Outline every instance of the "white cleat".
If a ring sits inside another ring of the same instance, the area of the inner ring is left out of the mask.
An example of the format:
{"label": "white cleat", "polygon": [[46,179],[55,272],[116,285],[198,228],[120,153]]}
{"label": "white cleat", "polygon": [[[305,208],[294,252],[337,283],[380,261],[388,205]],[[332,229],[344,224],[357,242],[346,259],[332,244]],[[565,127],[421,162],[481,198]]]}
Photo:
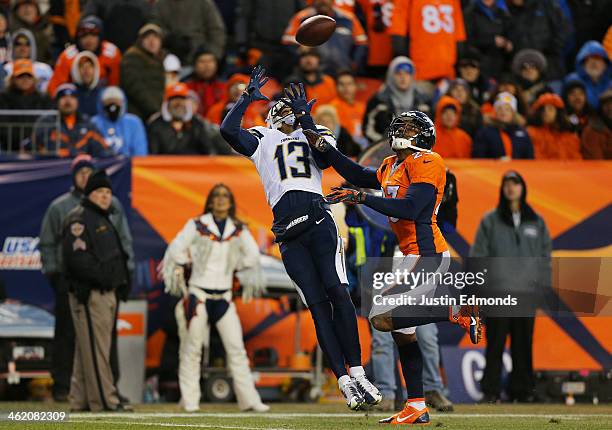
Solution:
{"label": "white cleat", "polygon": [[382,401],[383,397],[379,390],[368,380],[365,374],[354,377],[351,378],[353,382],[368,405],[377,405]]}
{"label": "white cleat", "polygon": [[344,385],[341,389],[341,391],[346,401],[348,407],[352,410],[358,410],[365,404],[365,400],[357,387],[352,379],[351,382]]}
{"label": "white cleat", "polygon": [[271,407],[267,405],[262,403],[258,403],[242,411],[245,412],[251,412],[264,413],[269,411]]}

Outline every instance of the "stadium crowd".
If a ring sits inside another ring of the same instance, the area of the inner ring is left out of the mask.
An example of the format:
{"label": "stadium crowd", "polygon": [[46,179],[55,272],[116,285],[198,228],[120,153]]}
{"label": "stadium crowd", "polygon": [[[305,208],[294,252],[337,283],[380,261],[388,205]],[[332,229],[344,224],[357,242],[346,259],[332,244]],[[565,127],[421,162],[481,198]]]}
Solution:
{"label": "stadium crowd", "polygon": [[[316,98],[316,119],[333,130],[344,153],[353,156],[385,138],[385,131],[394,113],[414,109],[425,111],[434,119],[439,137],[435,150],[447,158],[604,159],[612,158],[612,27],[609,20],[610,0],[445,0],[439,5],[423,0],[85,0],[1,0],[0,5],[0,110],[1,152],[73,156],[83,151],[95,156],[122,154],[129,156],[152,154],[231,154],[217,127],[245,86],[251,67],[262,62],[273,79],[266,89],[271,100],[281,95],[282,86],[289,82],[304,82],[309,98]],[[294,36],[302,20],[319,13],[333,16],[338,28],[330,40],[314,50],[297,45]],[[248,109],[243,126],[263,125],[268,105],[262,102]],[[59,113],[36,116],[39,109],[56,109]],[[6,114],[6,110],[23,110],[24,114]]]}

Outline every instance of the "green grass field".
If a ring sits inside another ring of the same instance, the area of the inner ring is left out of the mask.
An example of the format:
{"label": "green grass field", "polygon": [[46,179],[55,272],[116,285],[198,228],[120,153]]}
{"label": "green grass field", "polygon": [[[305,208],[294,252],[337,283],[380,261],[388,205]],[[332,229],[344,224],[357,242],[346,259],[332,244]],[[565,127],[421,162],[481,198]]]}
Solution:
{"label": "green grass field", "polygon": [[[185,414],[174,404],[137,405],[132,413],[99,414],[87,413],[71,414],[68,422],[56,423],[20,423],[0,421],[0,428],[23,429],[101,429],[150,429],[159,428],[194,429],[281,430],[378,429],[387,427],[376,422],[387,414],[352,413],[341,404],[272,404],[272,411],[267,414],[239,413],[235,405],[204,404],[200,413]],[[450,414],[432,413],[432,422],[429,428],[454,430],[473,429],[517,430],[528,429],[555,430],[576,429],[580,430],[601,429],[612,429],[612,405],[577,405],[570,407],[562,405],[502,405],[494,406],[476,405],[464,406],[458,405],[455,412]],[[0,403],[0,410],[5,416],[8,411],[67,410],[65,403],[61,407],[43,403]]]}

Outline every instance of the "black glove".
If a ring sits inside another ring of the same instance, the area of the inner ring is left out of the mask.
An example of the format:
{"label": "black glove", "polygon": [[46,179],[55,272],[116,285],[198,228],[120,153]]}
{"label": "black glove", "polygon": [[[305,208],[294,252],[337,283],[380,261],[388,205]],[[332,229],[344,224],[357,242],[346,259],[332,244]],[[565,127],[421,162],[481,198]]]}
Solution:
{"label": "black glove", "polygon": [[332,192],[326,195],[324,199],[327,203],[334,204],[344,202],[351,205],[365,203],[366,193],[362,191],[357,191],[357,190],[339,187],[333,187]]}
{"label": "black glove", "polygon": [[332,146],[323,136],[316,132],[310,129],[304,129],[303,132],[310,146],[314,149],[320,152],[326,152],[330,150]]}
{"label": "black glove", "polygon": [[128,299],[131,291],[131,285],[129,284],[122,284],[115,290],[117,299],[125,303]]}
{"label": "black glove", "polygon": [[296,86],[294,83],[291,83],[288,88],[284,88],[284,92],[289,101],[289,105],[296,116],[310,114],[311,109],[317,99],[314,99],[309,102],[307,101],[304,87],[302,83]]}
{"label": "black glove", "polygon": [[260,100],[269,101],[268,97],[267,97],[261,93],[261,88],[267,83],[268,79],[265,75],[265,69],[262,65],[257,65],[253,70],[251,74],[250,80],[244,93],[248,94],[251,101],[256,101]]}

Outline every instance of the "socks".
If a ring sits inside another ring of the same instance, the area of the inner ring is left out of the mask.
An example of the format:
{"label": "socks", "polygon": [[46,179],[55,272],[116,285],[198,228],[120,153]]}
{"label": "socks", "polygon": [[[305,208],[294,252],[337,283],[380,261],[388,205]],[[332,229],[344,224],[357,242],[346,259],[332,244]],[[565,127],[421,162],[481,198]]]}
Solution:
{"label": "socks", "polygon": [[347,375],[344,359],[334,327],[334,323],[332,319],[332,308],[329,301],[315,304],[309,307],[314,323],[318,342],[323,352],[329,363],[330,367],[337,379]]}
{"label": "socks", "polygon": [[408,399],[423,399],[424,397],[423,381],[422,377],[423,367],[423,361],[421,351],[417,341],[402,345],[398,345],[398,349],[401,363],[403,376],[405,381]]}
{"label": "socks", "polygon": [[425,398],[417,398],[413,399],[409,398],[406,403],[408,405],[418,410],[423,410],[426,406],[424,399]]}
{"label": "socks", "polygon": [[356,313],[355,308],[345,285],[340,284],[326,290],[328,296],[333,306],[333,321],[334,329],[344,357],[349,366],[354,367],[361,367],[361,353]]}
{"label": "socks", "polygon": [[362,366],[355,366],[349,368],[349,374],[350,376],[355,378],[360,376],[365,375],[365,371]]}

